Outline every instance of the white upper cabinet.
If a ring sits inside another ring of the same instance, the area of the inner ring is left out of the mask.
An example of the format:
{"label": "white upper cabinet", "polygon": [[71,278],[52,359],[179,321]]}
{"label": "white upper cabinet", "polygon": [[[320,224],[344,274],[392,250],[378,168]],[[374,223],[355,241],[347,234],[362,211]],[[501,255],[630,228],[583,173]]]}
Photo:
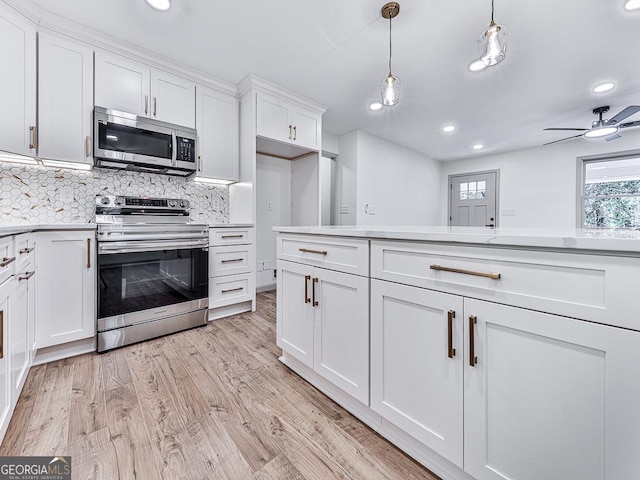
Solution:
{"label": "white upper cabinet", "polygon": [[102,107],[118,110],[193,128],[195,127],[195,84],[183,78],[168,73],[153,69],[148,66],[125,58],[97,52],[95,58],[95,104]]}
{"label": "white upper cabinet", "polygon": [[39,138],[38,153],[41,158],[92,164],[91,150],[93,98],[93,50],[84,44],[64,39],[44,33],[39,33],[38,42],[39,73],[38,78],[39,103],[38,114]]}
{"label": "white upper cabinet", "polygon": [[0,10],[0,64],[4,66],[0,79],[0,150],[23,155],[34,156],[36,152],[37,139],[36,122],[36,31],[34,26],[24,18],[3,6]]}
{"label": "white upper cabinet", "polygon": [[197,176],[202,177],[237,181],[239,177],[239,105],[236,97],[198,85],[196,89],[196,126],[198,133],[198,169]]}
{"label": "white upper cabinet", "polygon": [[295,145],[317,151],[321,151],[321,119],[322,115],[300,106],[289,100],[262,92],[257,92],[257,135],[263,137]]}

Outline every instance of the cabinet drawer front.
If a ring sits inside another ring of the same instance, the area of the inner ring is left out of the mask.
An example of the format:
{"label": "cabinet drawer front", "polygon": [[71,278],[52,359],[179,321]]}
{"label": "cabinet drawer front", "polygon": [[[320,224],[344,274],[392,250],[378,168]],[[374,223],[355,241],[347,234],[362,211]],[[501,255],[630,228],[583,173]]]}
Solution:
{"label": "cabinet drawer front", "polygon": [[210,258],[210,277],[216,277],[233,274],[248,273],[251,271],[253,264],[253,245],[234,245],[232,246],[223,246],[210,248],[209,256]]}
{"label": "cabinet drawer front", "polygon": [[369,240],[335,238],[312,235],[281,235],[278,237],[277,254],[279,259],[288,260],[300,263],[326,268],[332,270],[364,276],[369,276]]}
{"label": "cabinet drawer front", "polygon": [[237,229],[233,228],[210,228],[210,246],[240,244],[253,243],[253,229],[249,228],[241,228]]}
{"label": "cabinet drawer front", "polygon": [[26,233],[15,236],[14,246],[16,259],[16,272],[23,273],[30,265],[35,267],[34,256],[35,258],[35,235],[30,233]]}
{"label": "cabinet drawer front", "polygon": [[255,288],[250,274],[242,274],[238,275],[232,275],[221,277],[211,278],[209,285],[209,308],[215,308],[242,302],[252,300],[252,292]]}
{"label": "cabinet drawer front", "polygon": [[629,314],[629,304],[633,304],[635,312],[640,306],[640,301],[629,294],[629,286],[640,266],[640,259],[608,256],[540,251],[434,244],[415,244],[404,242],[372,241],[371,254],[372,277],[415,286],[448,292],[536,310],[640,330],[640,323]]}
{"label": "cabinet drawer front", "polygon": [[0,239],[0,266],[0,277],[0,284],[7,280],[10,276],[14,274],[16,266],[16,260],[17,260],[14,249],[14,237],[5,237]]}

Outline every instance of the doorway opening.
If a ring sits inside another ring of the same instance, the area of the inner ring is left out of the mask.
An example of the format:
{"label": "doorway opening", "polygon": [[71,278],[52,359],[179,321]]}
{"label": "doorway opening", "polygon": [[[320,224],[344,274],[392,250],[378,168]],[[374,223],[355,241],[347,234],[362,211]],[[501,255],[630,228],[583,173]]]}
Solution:
{"label": "doorway opening", "polygon": [[498,227],[498,207],[499,169],[490,171],[474,172],[448,176],[449,192],[448,200],[449,226],[465,226]]}

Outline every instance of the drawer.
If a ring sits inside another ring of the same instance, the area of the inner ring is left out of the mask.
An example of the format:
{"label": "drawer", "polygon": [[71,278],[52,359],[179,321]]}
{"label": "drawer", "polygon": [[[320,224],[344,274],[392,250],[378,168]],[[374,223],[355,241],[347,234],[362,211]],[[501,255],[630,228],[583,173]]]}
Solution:
{"label": "drawer", "polygon": [[210,228],[210,246],[254,243],[254,233],[253,228],[228,228]]}
{"label": "drawer", "polygon": [[327,237],[315,235],[300,235],[282,234],[278,236],[277,247],[277,258],[343,272],[364,276],[369,276],[369,240],[334,237]]}
{"label": "drawer", "polygon": [[532,250],[384,241],[371,241],[371,277],[379,279],[487,300],[534,310],[640,330],[640,324],[631,313],[640,310],[640,297],[631,293],[630,285],[635,282],[640,266],[640,258],[596,255],[550,251]]}
{"label": "drawer", "polygon": [[33,269],[35,266],[35,234],[31,233],[24,233],[26,234],[21,234],[14,237],[14,245],[15,253],[17,258],[16,263],[16,272],[23,273],[30,265]]}
{"label": "drawer", "polygon": [[221,277],[210,278],[209,282],[209,308],[215,308],[253,300],[253,295],[255,291],[255,286],[252,274],[242,274],[238,275],[232,275]]}
{"label": "drawer", "polygon": [[252,271],[255,262],[254,257],[255,248],[254,245],[231,245],[229,246],[222,246],[210,247],[209,252],[209,277],[215,277],[243,273],[248,273]]}
{"label": "drawer", "polygon": [[16,257],[14,253],[14,237],[9,236],[7,237],[0,238],[0,284],[1,284],[15,273],[16,261]]}

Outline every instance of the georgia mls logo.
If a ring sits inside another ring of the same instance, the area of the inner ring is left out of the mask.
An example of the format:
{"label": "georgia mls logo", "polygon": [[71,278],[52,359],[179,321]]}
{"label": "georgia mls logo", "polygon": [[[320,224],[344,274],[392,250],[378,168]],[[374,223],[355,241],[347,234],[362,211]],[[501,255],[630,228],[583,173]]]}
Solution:
{"label": "georgia mls logo", "polygon": [[71,480],[71,457],[67,456],[56,456],[54,457],[0,457],[0,480]]}

